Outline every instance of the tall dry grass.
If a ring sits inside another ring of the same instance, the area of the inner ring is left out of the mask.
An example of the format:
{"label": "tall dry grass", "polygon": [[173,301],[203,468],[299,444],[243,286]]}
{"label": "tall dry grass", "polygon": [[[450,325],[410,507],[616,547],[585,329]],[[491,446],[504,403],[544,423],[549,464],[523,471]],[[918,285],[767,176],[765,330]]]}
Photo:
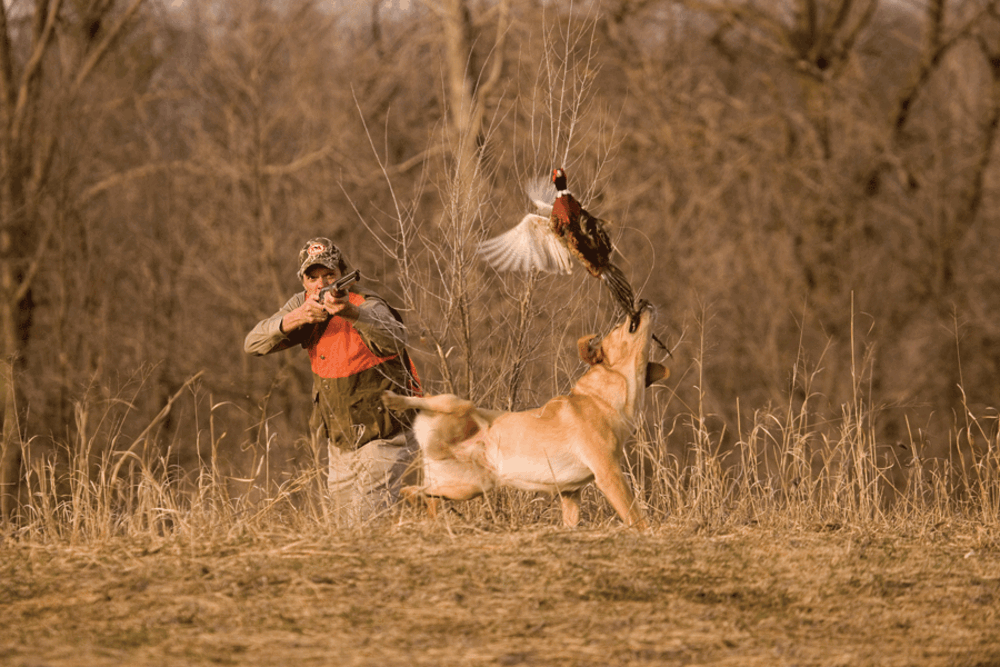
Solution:
{"label": "tall dry grass", "polygon": [[[886,409],[870,400],[871,350],[857,358],[852,338],[850,366],[853,400],[841,406],[838,414],[830,415],[817,405],[821,397],[812,388],[822,368],[808,368],[801,353],[791,373],[787,404],[753,410],[746,424],[741,418],[734,438],[728,438],[724,428],[713,428],[700,391],[698,403],[668,422],[665,402],[654,400],[655,410],[636,442],[633,469],[651,511],[662,520],[669,516],[707,526],[742,524],[794,527],[862,528],[883,527],[912,530],[959,520],[996,528],[1000,523],[1000,438],[997,413],[976,416],[965,402],[962,416],[955,422],[946,456],[926,456],[927,442],[911,430],[907,442],[880,442],[879,419]],[[702,386],[702,354],[696,355],[696,386]],[[736,414],[746,414],[737,406]]]}
{"label": "tall dry grass", "polygon": [[[657,531],[679,526],[710,531],[753,526],[777,529],[878,529],[919,532],[947,522],[965,522],[991,529],[1000,528],[1000,448],[996,416],[967,413],[956,423],[948,458],[927,458],[918,439],[889,446],[876,440],[879,408],[866,399],[863,369],[855,372],[856,400],[834,417],[819,413],[809,387],[819,369],[793,368],[791,381],[804,391],[791,393],[786,406],[755,409],[734,435],[714,427],[704,403],[670,411],[675,394],[669,386],[652,389],[636,438],[627,448],[628,473]],[[43,543],[98,543],[116,539],[154,541],[175,538],[198,543],[237,542],[274,534],[316,534],[403,523],[438,525],[444,530],[508,530],[560,523],[559,503],[547,496],[502,490],[473,501],[447,504],[448,509],[433,520],[414,507],[400,506],[362,526],[337,522],[325,499],[323,451],[302,440],[297,446],[303,455],[294,462],[274,460],[278,435],[269,431],[266,417],[241,447],[245,457],[240,462],[225,454],[233,449],[229,434],[216,432],[216,415],[232,407],[192,390],[172,399],[204,417],[192,420],[190,441],[155,442],[155,424],[148,424],[139,438],[125,437],[120,401],[77,405],[77,420],[116,424],[90,440],[64,443],[61,451],[33,457],[27,442],[24,486],[31,491],[17,520],[4,527],[5,539]],[[584,492],[582,517],[588,526],[611,529],[621,523],[593,485]],[[193,462],[180,466],[177,450],[198,452]]]}

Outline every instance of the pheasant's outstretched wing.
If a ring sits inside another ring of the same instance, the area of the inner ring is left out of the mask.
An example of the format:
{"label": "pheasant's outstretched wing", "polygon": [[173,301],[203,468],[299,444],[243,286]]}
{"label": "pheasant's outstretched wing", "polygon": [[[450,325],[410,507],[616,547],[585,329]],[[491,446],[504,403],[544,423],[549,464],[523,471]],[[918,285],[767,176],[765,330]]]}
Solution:
{"label": "pheasant's outstretched wing", "polygon": [[525,186],[525,191],[528,197],[536,208],[539,215],[548,216],[551,214],[552,206],[556,196],[556,191],[551,179],[540,177],[527,182]]}
{"label": "pheasant's outstretched wing", "polygon": [[572,260],[569,251],[549,229],[549,218],[538,215],[526,214],[519,224],[502,234],[480,244],[478,250],[491,265],[499,271],[515,271],[530,272],[534,270],[546,272],[567,274],[571,272]]}

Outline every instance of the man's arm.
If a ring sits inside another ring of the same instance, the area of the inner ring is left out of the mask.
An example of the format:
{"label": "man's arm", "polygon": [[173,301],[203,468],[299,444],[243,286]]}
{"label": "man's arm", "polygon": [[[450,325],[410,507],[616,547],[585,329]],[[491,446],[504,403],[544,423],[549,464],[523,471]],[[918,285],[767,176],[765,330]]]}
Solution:
{"label": "man's arm", "polygon": [[305,300],[305,292],[300,292],[292,297],[273,315],[260,321],[246,337],[244,345],[245,352],[254,356],[261,356],[300,344],[303,339],[303,330],[300,323],[293,326],[288,326],[288,321],[295,322],[296,317],[293,313],[300,312]]}
{"label": "man's arm", "polygon": [[366,300],[359,306],[350,304],[346,296],[338,297],[326,294],[325,305],[313,299],[307,300],[303,291],[294,296],[275,314],[260,321],[246,337],[244,347],[247,353],[256,356],[261,356],[304,343],[312,329],[308,325],[324,321],[331,315],[341,317],[352,324],[372,351],[381,356],[388,356],[401,353],[407,342],[406,326],[396,318],[386,303],[374,293],[365,293]]}
{"label": "man's arm", "polygon": [[366,300],[358,309],[358,317],[352,324],[372,351],[382,356],[386,356],[402,353],[408,341],[405,325],[396,318],[386,303],[379,297],[373,294],[366,294]]}

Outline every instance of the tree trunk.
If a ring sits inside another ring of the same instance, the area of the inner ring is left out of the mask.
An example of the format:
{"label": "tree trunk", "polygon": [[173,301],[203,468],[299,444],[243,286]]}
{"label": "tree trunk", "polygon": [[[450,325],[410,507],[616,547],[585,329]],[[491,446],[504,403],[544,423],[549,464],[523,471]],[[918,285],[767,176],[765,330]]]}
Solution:
{"label": "tree trunk", "polygon": [[0,223],[4,226],[0,230],[0,303],[0,370],[0,404],[2,408],[2,440],[0,444],[0,520],[5,525],[11,520],[17,501],[21,454],[20,441],[17,430],[14,364],[18,354],[18,338],[15,333],[17,315],[13,301],[9,297],[14,291],[15,279],[9,258],[11,239],[7,214],[10,207],[5,204]]}
{"label": "tree trunk", "polygon": [[476,191],[475,183],[479,170],[479,147],[483,138],[483,123],[486,107],[486,98],[493,93],[503,73],[504,46],[509,12],[509,0],[500,0],[498,7],[498,21],[496,38],[488,69],[477,71],[472,47],[474,28],[466,0],[442,0],[441,12],[448,85],[449,120],[451,131],[452,154],[456,164],[456,186],[463,197],[472,197]]}

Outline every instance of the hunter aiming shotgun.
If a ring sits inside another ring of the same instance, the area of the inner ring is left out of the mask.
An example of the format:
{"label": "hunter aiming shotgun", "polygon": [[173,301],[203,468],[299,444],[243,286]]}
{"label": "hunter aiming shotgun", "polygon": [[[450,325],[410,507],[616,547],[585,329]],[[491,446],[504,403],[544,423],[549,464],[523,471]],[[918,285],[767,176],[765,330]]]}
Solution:
{"label": "hunter aiming shotgun", "polygon": [[339,525],[360,525],[388,513],[397,500],[405,475],[417,453],[408,434],[410,415],[389,414],[380,397],[388,389],[409,394],[419,393],[419,382],[406,349],[407,331],[401,319],[389,303],[366,284],[352,285],[366,269],[356,272],[330,238],[315,236],[301,246],[294,265],[299,286],[278,310],[258,321],[244,339],[244,351],[256,357],[300,347],[308,358],[312,377],[312,391],[303,392],[309,399],[303,407],[311,407],[306,436],[318,456],[323,451],[324,499],[329,499],[330,518]]}
{"label": "hunter aiming shotgun", "polygon": [[321,302],[323,301],[327,292],[332,292],[334,296],[340,296],[352,284],[356,282],[360,279],[360,271],[356,269],[343,276],[333,283],[321,289],[317,295],[317,299]]}

